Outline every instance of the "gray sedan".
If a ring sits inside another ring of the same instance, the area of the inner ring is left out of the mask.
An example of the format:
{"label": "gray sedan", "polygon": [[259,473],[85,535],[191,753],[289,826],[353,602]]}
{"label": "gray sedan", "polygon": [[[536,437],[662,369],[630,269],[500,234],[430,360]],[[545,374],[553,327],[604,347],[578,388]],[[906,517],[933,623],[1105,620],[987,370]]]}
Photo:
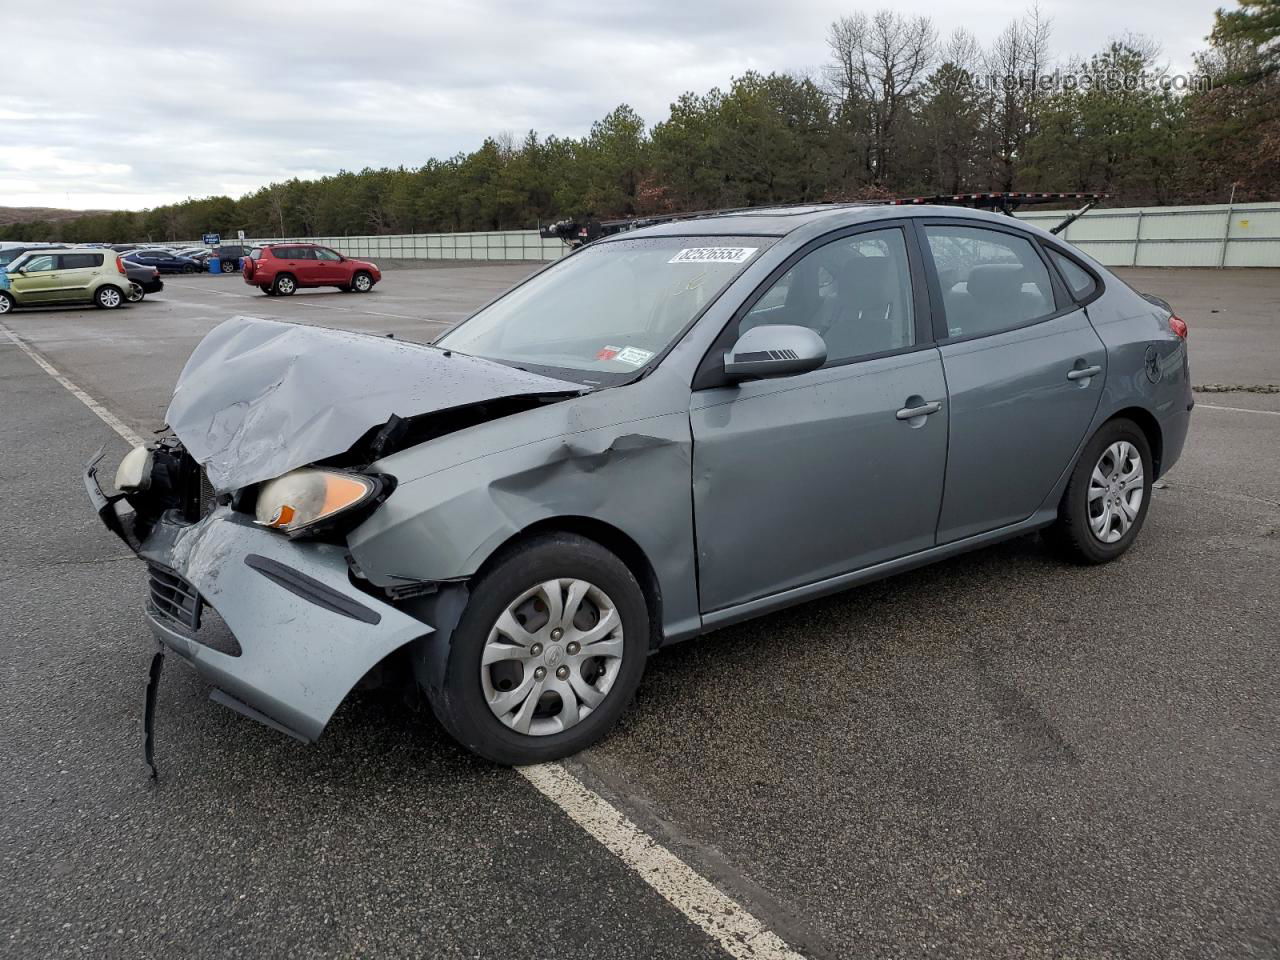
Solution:
{"label": "gray sedan", "polygon": [[1085,564],[1113,561],[1131,546],[1145,521],[1152,483],[1180,457],[1192,407],[1184,324],[1162,301],[1137,294],[1098,263],[1050,234],[1002,216],[942,207],[826,206],[761,210],[665,223],[592,243],[526,280],[429,346],[243,316],[225,322],[201,341],[181,374],[167,417],[172,434],[126,455],[109,496],[89,466],[85,484],[101,516],[149,565],[148,617],[162,647],[193,665],[222,704],[308,742],[319,736],[347,692],[368,673],[416,679],[448,732],[476,753],[505,765],[554,760],[598,740],[627,708],[653,650],[768,612],[1042,528],[1064,556]]}

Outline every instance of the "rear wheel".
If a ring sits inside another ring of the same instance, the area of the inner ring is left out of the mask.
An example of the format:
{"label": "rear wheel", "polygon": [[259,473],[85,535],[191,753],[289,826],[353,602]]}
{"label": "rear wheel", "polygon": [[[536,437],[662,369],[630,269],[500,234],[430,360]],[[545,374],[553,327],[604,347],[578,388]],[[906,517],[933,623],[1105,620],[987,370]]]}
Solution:
{"label": "rear wheel", "polygon": [[11,295],[4,291],[0,291],[0,316],[8,313],[15,307],[15,302]]}
{"label": "rear wheel", "polygon": [[126,298],[129,303],[134,303],[141,302],[145,296],[145,292],[139,284],[135,283],[131,283],[128,293],[126,294]]}
{"label": "rear wheel", "polygon": [[265,294],[269,296],[275,296],[274,291],[270,285],[259,285],[259,289]]}
{"label": "rear wheel", "polygon": [[1118,418],[1103,425],[1088,444],[1074,470],[1060,505],[1058,519],[1048,534],[1069,558],[1086,564],[1101,564],[1117,558],[1130,547],[1142,527],[1149,504],[1154,465],[1146,435],[1133,421]]}
{"label": "rear wheel", "polygon": [[370,274],[361,270],[353,276],[352,287],[356,292],[365,293],[370,291],[373,285],[373,280]]}
{"label": "rear wheel", "polygon": [[121,306],[125,301],[125,293],[113,285],[104,285],[97,290],[94,296],[94,302],[99,308],[108,309],[115,309]]}
{"label": "rear wheel", "polygon": [[578,752],[601,738],[615,723],[632,699],[644,670],[649,641],[649,616],[644,596],[634,576],[618,558],[594,541],[568,534],[549,534],[519,546],[477,579],[466,610],[452,636],[441,694],[430,697],[434,712],[454,738],[479,755],[500,764],[515,765],[549,761]]}
{"label": "rear wheel", "polygon": [[282,296],[290,296],[297,290],[297,284],[295,278],[287,274],[282,274],[276,278],[272,288],[275,295]]}

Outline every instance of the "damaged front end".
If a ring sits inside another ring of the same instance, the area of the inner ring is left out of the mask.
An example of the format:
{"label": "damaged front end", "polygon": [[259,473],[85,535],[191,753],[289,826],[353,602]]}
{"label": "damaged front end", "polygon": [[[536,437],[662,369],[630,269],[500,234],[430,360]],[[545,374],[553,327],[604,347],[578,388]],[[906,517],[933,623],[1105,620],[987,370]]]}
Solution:
{"label": "damaged front end", "polygon": [[[188,662],[213,688],[213,700],[306,742],[317,738],[352,687],[386,656],[415,639],[430,634],[433,628],[353,584],[344,545],[282,536],[234,505],[232,496],[216,497],[203,471],[176,440],[168,437],[148,450],[150,470],[142,487],[113,495],[105,494],[97,477],[100,454],[85,468],[85,486],[103,521],[147,563],[149,580],[145,614],[160,645]],[[217,637],[223,625],[234,641],[230,648]],[[149,694],[146,726],[149,734],[155,695]],[[158,681],[158,665],[153,665],[152,686]]]}
{"label": "damaged front end", "polygon": [[[113,495],[97,479],[101,452],[84,470],[85,488],[100,517],[149,567],[146,614],[161,648],[185,659],[213,688],[213,700],[306,742],[317,738],[346,694],[389,654],[434,632],[432,606],[421,599],[463,571],[447,572],[429,582],[395,577],[399,570],[362,570],[349,553],[347,534],[375,514],[398,486],[395,473],[370,466],[390,454],[584,393],[583,386],[426,346],[316,327],[239,316],[216,327],[197,347],[181,373],[166,418],[173,433],[128,453],[120,465]],[[146,728],[149,732],[160,662],[153,664]],[[232,648],[208,636],[210,622],[233,637]]]}

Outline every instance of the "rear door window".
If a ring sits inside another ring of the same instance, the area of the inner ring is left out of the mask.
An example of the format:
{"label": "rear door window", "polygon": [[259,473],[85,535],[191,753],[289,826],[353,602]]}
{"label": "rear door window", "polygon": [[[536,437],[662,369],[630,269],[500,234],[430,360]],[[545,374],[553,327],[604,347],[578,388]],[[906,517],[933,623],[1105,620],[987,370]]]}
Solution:
{"label": "rear door window", "polygon": [[103,254],[62,254],[60,258],[60,269],[87,269],[99,267],[103,264]]}
{"label": "rear door window", "polygon": [[1052,315],[1057,309],[1049,271],[1029,239],[1001,231],[975,227],[937,224],[924,227],[940,286],[949,338],[985,336],[1016,328]]}

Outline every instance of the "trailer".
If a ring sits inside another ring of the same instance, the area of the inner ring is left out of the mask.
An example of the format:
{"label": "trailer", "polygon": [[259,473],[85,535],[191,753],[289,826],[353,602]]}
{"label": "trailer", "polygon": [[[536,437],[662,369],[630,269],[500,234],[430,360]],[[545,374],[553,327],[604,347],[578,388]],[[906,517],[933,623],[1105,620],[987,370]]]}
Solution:
{"label": "trailer", "polygon": [[[1084,204],[1081,208],[1050,230],[1057,234],[1110,195],[1091,193],[1011,192],[979,193],[905,197],[853,202],[810,203],[775,205],[769,209],[902,205],[926,205],[959,206],[999,212],[1009,216],[1023,206],[1070,202]],[[753,207],[732,208],[603,220],[588,218],[570,218],[539,227],[539,235],[545,239],[559,239],[574,249],[603,237],[661,223],[734,213],[749,213]]]}

